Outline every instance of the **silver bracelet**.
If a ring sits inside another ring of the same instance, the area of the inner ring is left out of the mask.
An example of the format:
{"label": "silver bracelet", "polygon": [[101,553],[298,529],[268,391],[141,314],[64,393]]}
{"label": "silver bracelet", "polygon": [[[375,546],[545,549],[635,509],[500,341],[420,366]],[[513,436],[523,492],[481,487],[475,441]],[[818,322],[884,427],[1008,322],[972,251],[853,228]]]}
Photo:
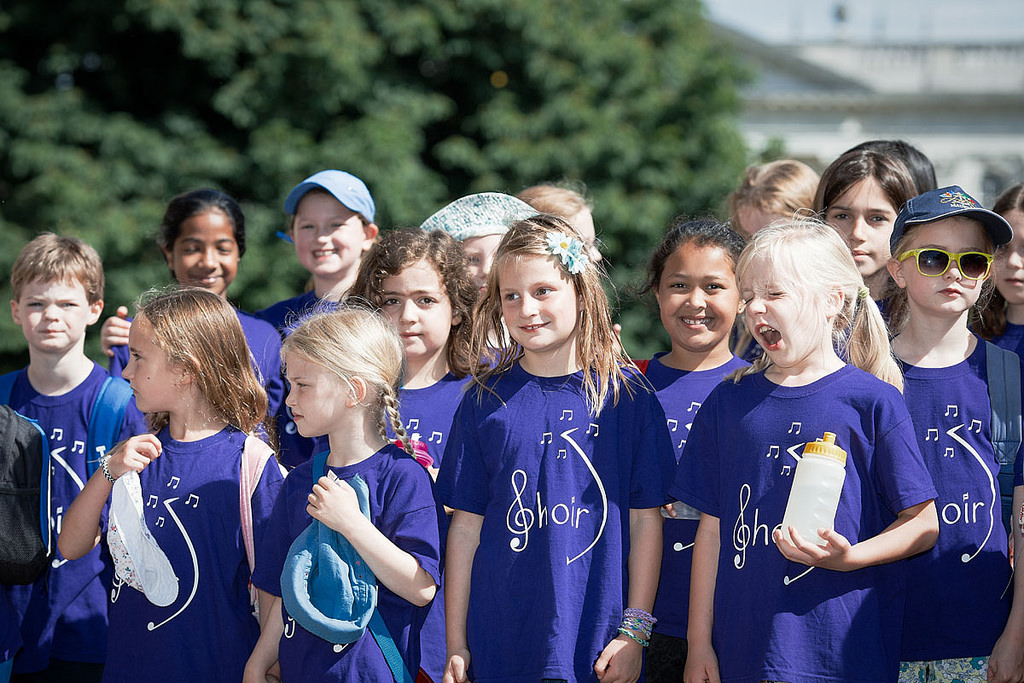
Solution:
{"label": "silver bracelet", "polygon": [[109,470],[108,463],[110,456],[105,454],[100,460],[100,464],[101,470],[105,478],[112,484],[116,482],[116,480],[111,474]]}

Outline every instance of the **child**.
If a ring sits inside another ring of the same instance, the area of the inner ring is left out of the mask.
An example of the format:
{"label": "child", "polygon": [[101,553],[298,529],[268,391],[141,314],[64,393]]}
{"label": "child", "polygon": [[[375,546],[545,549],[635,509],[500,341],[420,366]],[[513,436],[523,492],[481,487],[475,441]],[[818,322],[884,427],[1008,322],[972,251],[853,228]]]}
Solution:
{"label": "child", "polygon": [[[290,217],[289,234],[300,262],[312,276],[312,289],[298,296],[284,300],[255,313],[257,317],[269,322],[285,337],[303,316],[318,310],[333,310],[354,283],[361,257],[372,245],[379,231],[374,221],[375,203],[363,181],[347,172],[336,170],[323,170],[305,179],[290,191],[284,203],[284,210]],[[304,438],[300,435],[287,407],[282,402],[278,415],[278,432],[283,463],[290,468],[306,460],[314,453],[327,447],[323,442]]]}
{"label": "child", "polygon": [[385,233],[364,258],[352,294],[374,305],[395,328],[403,343],[406,365],[399,401],[413,440],[425,448],[431,462],[427,467],[435,478],[455,411],[472,367],[469,344],[472,327],[472,310],[477,298],[477,291],[467,273],[462,249],[456,240],[443,231],[426,232],[419,229],[405,229]]}
{"label": "child", "polygon": [[[671,339],[671,352],[657,354],[644,366],[644,373],[654,388],[665,411],[677,461],[687,438],[687,433],[696,411],[712,389],[728,374],[746,364],[729,351],[729,335],[741,306],[738,286],[735,279],[735,265],[745,242],[738,234],[713,220],[688,220],[678,217],[652,255],[643,293],[654,292],[662,322]],[[664,526],[661,575],[653,612],[657,621],[648,651],[644,678],[651,683],[679,680],[686,658],[686,634],[691,552],[699,520],[699,512],[681,503],[670,506]]]}
{"label": "child", "polygon": [[[248,585],[250,573],[240,514],[240,481],[244,442],[266,416],[268,399],[251,366],[247,345],[236,312],[223,298],[205,289],[187,288],[156,296],[141,307],[130,329],[130,358],[123,375],[130,381],[140,409],[147,413],[155,432],[133,437],[110,453],[66,514],[57,545],[70,558],[92,550],[102,538],[101,513],[116,479],[129,472],[139,472],[146,524],[177,577],[178,594],[171,604],[160,608],[116,576],[110,598],[111,645],[103,681],[239,681],[247,658],[258,638],[259,625],[251,613]],[[255,538],[260,535],[283,479],[274,461],[264,467],[250,500]]]}
{"label": "child", "polygon": [[[377,579],[377,608],[409,671],[419,670],[418,632],[439,580],[439,556],[437,516],[429,478],[423,468],[385,438],[385,416],[403,441],[406,436],[397,411],[397,392],[402,366],[402,344],[387,322],[371,312],[352,308],[317,314],[303,322],[284,342],[283,355],[287,378],[292,388],[287,398],[301,434],[308,437],[328,435],[331,450],[289,472],[259,549],[254,584],[273,597],[267,626],[246,667],[245,681],[262,683],[269,668],[280,659],[281,681],[390,681],[394,677],[373,635],[364,633],[350,645],[336,645],[306,629],[302,615],[280,597],[295,587],[286,584],[282,572],[297,537],[310,525],[312,517],[342,535]],[[359,510],[352,485],[368,488],[369,519]],[[334,621],[350,621],[354,616],[338,608]],[[314,473],[314,461],[323,469]]]}
{"label": "child", "polygon": [[602,260],[592,213],[592,205],[586,197],[586,186],[582,183],[572,183],[567,185],[542,184],[531,186],[518,193],[517,198],[527,203],[539,213],[546,213],[563,217],[580,235],[585,242],[587,256],[595,263]]}
{"label": "child", "polygon": [[283,210],[290,216],[289,233],[300,263],[312,276],[312,289],[298,296],[281,301],[265,309],[256,312],[256,316],[274,325],[283,335],[307,313],[322,308],[332,310],[354,283],[362,254],[371,247],[379,232],[375,222],[375,203],[363,181],[351,174],[340,170],[323,170],[307,178],[293,188],[286,197]]}
{"label": "child", "polygon": [[[96,445],[100,452],[87,452],[96,424],[92,418],[109,373],[87,357],[84,351],[86,328],[97,321],[103,308],[104,273],[99,256],[90,246],[75,238],[43,233],[24,246],[13,267],[11,313],[28,342],[30,365],[13,376],[8,404],[18,412],[37,421],[48,436],[54,468],[51,490],[52,529],[59,532],[65,511],[81,490],[98,457],[110,444]],[[15,662],[14,675],[36,673],[43,677],[68,677],[83,681],[100,680],[106,655],[107,633],[106,587],[111,567],[109,556],[97,549],[78,560],[56,555],[48,572],[32,586],[10,587],[9,593],[16,610],[22,615],[21,634],[24,645]],[[142,416],[130,401],[121,418],[114,413],[116,441],[146,431]]]}
{"label": "child", "polygon": [[[169,203],[159,227],[157,242],[169,268],[172,279],[180,285],[207,289],[224,298],[235,277],[245,249],[245,218],[237,202],[227,194],[213,189],[198,189],[176,196]],[[284,386],[280,368],[280,339],[275,329],[267,323],[236,308],[235,312],[241,324],[260,379],[268,395],[269,414],[276,415],[283,400]],[[111,316],[102,326],[104,352],[111,357],[109,368],[112,375],[120,376],[129,359],[128,336],[131,322],[126,307],[119,307],[116,316]]]}
{"label": "child", "polygon": [[[936,537],[935,490],[922,463],[908,412],[898,390],[900,379],[880,313],[868,297],[849,250],[835,231],[817,221],[801,220],[775,224],[755,233],[736,265],[746,322],[766,355],[711,392],[696,415],[669,494],[702,511],[693,554],[685,681],[895,681],[904,578],[903,564],[894,561],[930,548]],[[843,488],[833,530],[821,528],[818,539],[803,539],[790,527],[791,542],[782,535],[781,521],[803,445],[828,431],[836,434],[836,443],[848,453]],[[852,364],[846,365],[835,350],[837,345]]]}
{"label": "child", "polygon": [[731,227],[746,239],[750,238],[756,231],[770,224],[773,220],[793,218],[799,211],[810,211],[820,177],[808,165],[796,160],[784,159],[747,167],[740,187],[730,194],[728,199]]}
{"label": "child", "polygon": [[886,265],[889,258],[889,240],[896,215],[906,201],[917,194],[915,184],[906,167],[899,158],[869,150],[847,152],[835,160],[822,174],[814,200],[813,208],[820,218],[837,230],[845,239],[872,298],[880,301],[885,291],[888,280]]}
{"label": "child", "polygon": [[466,258],[468,274],[482,295],[486,288],[495,250],[502,237],[513,222],[535,214],[536,210],[520,200],[505,194],[491,192],[468,195],[449,204],[425,220],[420,227],[427,232],[438,230],[446,232],[462,243]]}
{"label": "child", "polygon": [[515,223],[499,244],[485,296],[478,306],[473,335],[474,358],[498,339],[494,366],[474,369],[475,390],[461,402],[438,480],[439,499],[455,510],[448,536],[445,582],[448,651],[445,681],[536,681],[547,678],[574,680],[636,680],[649,636],[661,554],[661,506],[674,459],[660,405],[641,379],[623,373],[629,362],[614,337],[601,273],[586,255],[583,241],[562,218],[540,215]]}
{"label": "child", "polygon": [[[909,578],[903,624],[900,681],[941,680],[993,680],[1020,680],[1024,670],[1019,651],[1024,623],[1007,624],[1011,601],[1007,530],[1002,515],[997,478],[1000,468],[993,443],[985,344],[970,332],[967,321],[972,309],[992,286],[989,279],[994,249],[1011,241],[1012,228],[1001,216],[987,210],[955,185],[913,197],[897,216],[892,238],[893,257],[888,266],[896,290],[890,298],[893,329],[899,332],[893,341],[893,350],[904,366],[906,401],[917,429],[919,444],[936,487],[942,529],[935,547],[907,562]],[[1015,592],[1012,599],[1024,605],[1024,595]],[[1019,451],[1015,471],[1021,471]]]}
{"label": "child", "polygon": [[[426,232],[418,228],[386,232],[364,258],[352,294],[372,303],[396,329],[403,343],[406,365],[403,385],[399,392],[399,403],[419,459],[435,479],[454,416],[472,367],[470,352],[473,307],[477,298],[477,290],[467,274],[462,246],[444,231]],[[445,662],[443,595],[433,601],[421,635],[422,651],[421,666],[434,681],[440,682]],[[441,519],[441,542],[445,540],[448,519]]]}
{"label": "child", "polygon": [[1013,227],[1013,238],[1007,243],[996,248],[993,279],[996,286],[990,300],[983,310],[980,318],[975,324],[975,331],[981,336],[1004,348],[1021,355],[1024,351],[1024,183],[1019,183],[1007,189],[997,198],[992,210],[1004,218]]}
{"label": "child", "polygon": [[903,162],[914,182],[917,194],[921,194],[938,188],[933,164],[923,152],[913,145],[903,140],[887,139],[873,139],[861,143],[848,150],[844,154],[853,152],[870,151],[898,159]]}

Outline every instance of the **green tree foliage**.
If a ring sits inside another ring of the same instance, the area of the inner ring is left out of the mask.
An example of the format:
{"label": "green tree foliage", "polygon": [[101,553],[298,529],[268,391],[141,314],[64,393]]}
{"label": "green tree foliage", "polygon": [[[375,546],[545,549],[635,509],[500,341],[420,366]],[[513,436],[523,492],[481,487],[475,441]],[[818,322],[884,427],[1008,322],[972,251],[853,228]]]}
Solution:
{"label": "green tree foliage", "polygon": [[[201,186],[217,186],[241,200],[247,219],[247,254],[229,296],[244,309],[260,308],[303,289],[306,278],[289,245],[274,236],[284,225],[282,198],[293,184],[321,168],[344,168],[363,178],[374,193],[381,227],[416,225],[445,203],[472,191],[514,191],[542,180],[578,179],[587,183],[618,290],[631,283],[673,214],[707,214],[717,209],[741,172],[745,153],[734,122],[740,69],[708,32],[698,0],[594,0],[584,3],[537,0],[185,0],[70,0],[56,5],[32,2],[0,4],[0,266],[6,275],[21,245],[42,229],[77,235],[94,245],[105,259],[108,281],[104,317],[148,287],[167,283],[166,268],[154,243],[154,230],[170,196]],[[625,301],[620,314],[628,347],[638,357],[665,345],[656,317],[634,302]],[[0,330],[0,364],[10,368],[25,361],[23,340],[5,315]],[[95,331],[89,349],[96,355]]]}

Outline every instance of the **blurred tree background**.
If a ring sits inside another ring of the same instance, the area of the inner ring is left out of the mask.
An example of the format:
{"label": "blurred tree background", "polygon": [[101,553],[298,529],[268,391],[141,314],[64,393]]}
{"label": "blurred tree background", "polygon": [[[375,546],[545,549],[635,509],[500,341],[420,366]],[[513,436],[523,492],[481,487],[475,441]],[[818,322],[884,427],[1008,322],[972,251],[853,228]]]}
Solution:
{"label": "blurred tree background", "polygon": [[[416,225],[450,200],[478,190],[514,192],[540,181],[579,180],[586,184],[619,300],[624,342],[637,358],[668,346],[657,316],[627,294],[673,215],[720,213],[723,198],[739,180],[746,154],[735,121],[743,71],[708,30],[699,0],[591,0],[585,3],[538,0],[69,0],[59,3],[0,2],[0,296],[10,299],[9,271],[20,248],[40,230],[79,236],[98,248],[108,273],[104,318],[146,289],[169,281],[153,235],[169,198],[203,185],[220,188],[239,199],[247,217],[247,250],[228,298],[250,311],[302,291],[307,278],[289,246],[274,235],[284,226],[283,197],[296,182],[325,167],[347,170],[366,180],[378,205],[377,223],[383,228]],[[24,340],[8,316],[0,316],[0,371],[27,363]],[[99,360],[97,325],[89,334],[89,354]]]}

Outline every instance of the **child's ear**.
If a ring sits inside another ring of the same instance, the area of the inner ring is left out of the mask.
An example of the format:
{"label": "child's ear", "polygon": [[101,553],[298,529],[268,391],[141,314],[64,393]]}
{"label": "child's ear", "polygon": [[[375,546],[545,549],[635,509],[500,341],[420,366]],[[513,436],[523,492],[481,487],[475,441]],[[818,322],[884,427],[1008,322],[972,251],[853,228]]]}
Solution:
{"label": "child's ear", "polygon": [[11,312],[12,318],[15,324],[20,326],[21,325],[19,309],[18,303],[16,299],[11,299],[10,302]]}
{"label": "child's ear", "polygon": [[104,301],[101,299],[95,302],[94,302],[89,305],[90,311],[90,318],[87,325],[93,325],[98,321],[102,313],[104,305]]}
{"label": "child's ear", "polygon": [[831,290],[827,296],[826,303],[827,315],[830,319],[836,316],[842,310],[845,298],[841,289],[837,288]]}
{"label": "child's ear", "polygon": [[346,401],[346,406],[350,408],[354,407],[362,402],[366,397],[368,393],[368,385],[361,377],[353,377],[348,380],[349,386],[349,392]]}
{"label": "child's ear", "polygon": [[457,313],[453,313],[451,324],[452,327],[459,325],[463,319],[462,315]]}
{"label": "child's ear", "polygon": [[173,251],[161,246],[160,248],[163,255],[167,266],[173,279],[176,281],[177,279],[173,267]]}
{"label": "child's ear", "polygon": [[893,258],[886,262],[886,267],[893,281],[902,289],[906,288],[906,279],[902,270],[901,264],[902,263]]}
{"label": "child's ear", "polygon": [[379,227],[374,223],[367,223],[363,225],[364,235],[364,242],[362,248],[364,252],[369,250],[375,241],[379,233]]}

